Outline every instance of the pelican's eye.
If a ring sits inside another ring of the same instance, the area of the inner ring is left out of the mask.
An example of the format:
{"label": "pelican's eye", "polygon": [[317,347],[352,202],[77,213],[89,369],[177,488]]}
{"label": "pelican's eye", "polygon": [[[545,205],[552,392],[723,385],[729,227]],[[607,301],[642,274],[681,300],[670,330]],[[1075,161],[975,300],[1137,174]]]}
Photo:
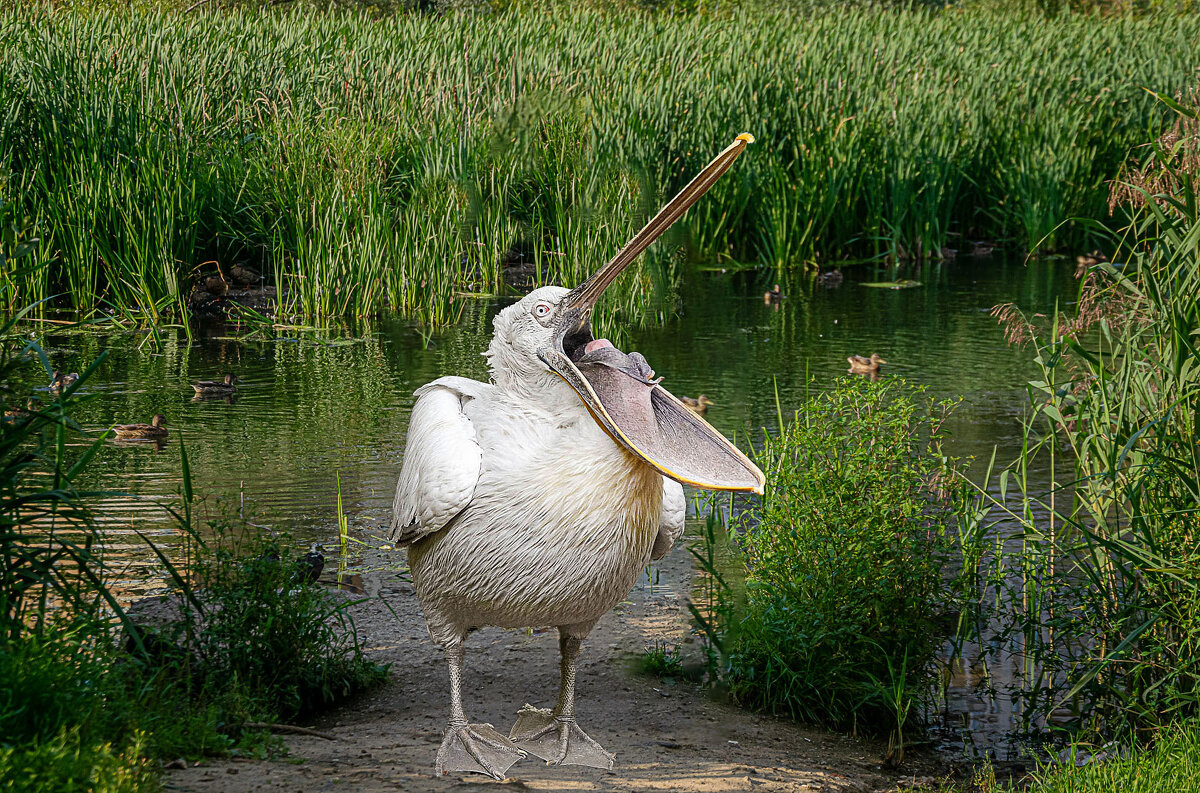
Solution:
{"label": "pelican's eye", "polygon": [[550,316],[552,309],[548,303],[540,302],[534,306],[532,312],[535,318],[544,325],[546,319]]}

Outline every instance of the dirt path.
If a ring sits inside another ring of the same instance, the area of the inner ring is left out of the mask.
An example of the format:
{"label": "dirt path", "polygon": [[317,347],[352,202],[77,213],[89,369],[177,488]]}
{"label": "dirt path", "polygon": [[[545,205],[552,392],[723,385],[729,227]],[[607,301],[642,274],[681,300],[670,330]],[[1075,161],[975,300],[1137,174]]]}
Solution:
{"label": "dirt path", "polygon": [[[416,791],[531,790],[554,791],[867,791],[900,789],[937,772],[935,764],[908,761],[902,773],[886,772],[878,765],[884,749],[877,743],[808,729],[752,714],[713,700],[689,684],[671,685],[629,672],[629,659],[657,642],[673,646],[684,641],[688,633],[687,592],[693,572],[687,550],[677,547],[660,567],[657,585],[639,584],[625,602],[603,618],[584,647],[579,670],[579,724],[617,757],[613,771],[567,766],[551,768],[533,756],[514,765],[504,783],[469,773],[435,778],[432,765],[448,713],[448,684],[441,652],[430,643],[413,589],[393,574],[372,574],[365,579],[366,592],[377,597],[355,607],[356,623],[372,656],[392,664],[390,680],[383,687],[306,725],[336,737],[336,742],[305,736],[286,737],[290,757],[276,761],[217,761],[170,773],[165,781],[169,791]],[[536,633],[485,628],[469,637],[464,674],[464,698],[469,720],[491,723],[506,734],[523,703],[551,707],[557,694],[557,635],[553,630]],[[366,558],[366,567],[382,566],[386,560]]]}

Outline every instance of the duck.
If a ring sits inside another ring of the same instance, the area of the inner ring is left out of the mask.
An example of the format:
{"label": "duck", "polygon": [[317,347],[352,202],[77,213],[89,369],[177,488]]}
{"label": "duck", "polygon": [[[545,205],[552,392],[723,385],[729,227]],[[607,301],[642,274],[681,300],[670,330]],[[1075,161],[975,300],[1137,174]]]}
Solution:
{"label": "duck", "polygon": [[781,300],[783,295],[779,284],[774,284],[773,289],[763,294],[764,304],[769,304]]}
{"label": "duck", "polygon": [[4,418],[13,421],[30,418],[38,412],[38,403],[35,398],[31,397],[27,400],[25,408],[18,407],[10,408],[4,411]]}
{"label": "duck", "polygon": [[1097,249],[1087,254],[1078,255],[1076,258],[1077,266],[1075,273],[1076,278],[1081,278],[1090,269],[1098,265],[1109,261],[1108,257],[1101,251]]}
{"label": "duck", "polygon": [[227,396],[236,392],[237,388],[235,384],[236,376],[231,373],[227,373],[222,381],[199,381],[190,385],[195,391],[196,396]]}
{"label": "duck", "polygon": [[700,394],[697,398],[693,398],[682,396],[678,399],[690,410],[699,415],[705,415],[707,411],[708,406],[716,404],[707,398],[705,394]]}
{"label": "duck", "polygon": [[217,297],[225,295],[229,289],[229,284],[221,275],[210,276],[205,279],[203,286],[203,290]]}
{"label": "duck", "polygon": [[316,583],[324,569],[325,562],[324,547],[319,543],[311,543],[308,552],[295,561],[294,580],[299,583]]}
{"label": "duck", "polygon": [[75,372],[63,375],[58,369],[53,371],[52,378],[48,386],[51,393],[56,394],[60,394],[79,380],[79,374]]}
{"label": "duck", "polygon": [[849,356],[847,359],[850,365],[849,372],[855,374],[873,374],[878,373],[881,364],[889,363],[880,357],[877,353],[873,353],[869,359],[858,355]]}
{"label": "duck", "polygon": [[818,279],[824,286],[836,286],[841,284],[845,278],[839,267],[819,274]]}
{"label": "duck", "polygon": [[167,437],[168,431],[165,425],[165,417],[157,413],[152,419],[152,424],[137,423],[133,424],[116,425],[112,428],[118,439],[161,439]]}
{"label": "duck", "polygon": [[234,283],[245,286],[260,281],[259,275],[252,270],[240,264],[236,264],[232,266],[229,274]]}

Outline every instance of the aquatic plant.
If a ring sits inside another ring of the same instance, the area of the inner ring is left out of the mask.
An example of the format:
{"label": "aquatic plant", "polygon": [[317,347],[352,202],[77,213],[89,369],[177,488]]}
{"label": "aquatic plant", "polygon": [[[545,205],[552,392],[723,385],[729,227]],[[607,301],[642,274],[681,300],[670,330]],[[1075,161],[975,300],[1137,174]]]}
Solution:
{"label": "aquatic plant", "polygon": [[[1200,523],[1200,451],[1195,440],[1200,397],[1200,159],[1200,92],[1182,102],[1161,98],[1179,113],[1178,122],[1150,147],[1113,192],[1114,203],[1132,219],[1119,241],[1117,263],[1099,263],[1083,274],[1078,303],[1049,318],[1025,317],[1009,307],[1002,311],[1013,337],[1030,346],[1041,373],[1029,386],[1032,406],[1023,454],[980,495],[983,505],[1020,528],[984,565],[984,617],[1023,652],[1022,674],[1015,691],[1030,731],[1064,730],[1075,736],[1139,740],[1156,733],[1161,726],[1200,715],[1200,550],[1195,542]],[[1050,471],[1049,489],[1034,488],[1031,471]]]}
{"label": "aquatic plant", "polygon": [[607,302],[609,314],[639,321],[669,312],[679,267],[671,248],[784,267],[847,254],[925,256],[961,236],[1055,245],[1089,231],[1068,219],[1104,217],[1106,186],[1131,148],[1162,123],[1163,112],[1141,86],[1174,92],[1193,77],[1200,39],[1198,18],[1163,14],[1111,19],[869,9],[790,7],[667,15],[568,8],[483,15],[201,12],[185,15],[167,10],[75,10],[40,5],[2,12],[0,60],[0,195],[40,230],[35,267],[13,279],[10,307],[61,293],[74,309],[117,308],[151,320],[183,312],[211,278],[220,292],[238,263],[261,276],[283,315],[365,315],[391,308],[437,324],[454,320],[462,293],[501,293],[511,284],[575,283],[613,253],[655,208],[737,132],[752,130],[760,142]]}

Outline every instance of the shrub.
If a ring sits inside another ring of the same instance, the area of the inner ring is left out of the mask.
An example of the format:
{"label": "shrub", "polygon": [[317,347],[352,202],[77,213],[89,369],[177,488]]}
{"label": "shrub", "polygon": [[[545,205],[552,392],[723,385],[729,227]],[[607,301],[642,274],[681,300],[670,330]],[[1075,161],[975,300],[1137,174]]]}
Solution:
{"label": "shrub", "polygon": [[327,706],[386,678],[386,668],[366,660],[345,610],[345,601],[338,602],[329,590],[309,582],[298,574],[296,561],[272,539],[254,538],[248,542],[202,549],[196,566],[196,594],[204,612],[198,632],[193,638],[209,689],[229,689],[231,680],[240,693],[273,718],[286,719]]}
{"label": "shrub", "polygon": [[[767,437],[757,458],[769,482],[761,506],[739,521],[746,571],[744,603],[734,606],[727,594],[716,610],[724,610],[717,638],[725,657],[722,673],[738,703],[801,720],[871,731],[891,730],[899,740],[916,704],[930,692],[934,658],[939,646],[939,619],[947,609],[951,591],[944,570],[951,547],[952,505],[944,488],[953,464],[938,451],[943,421],[953,404],[931,400],[919,389],[892,378],[877,382],[844,378],[829,392],[810,399],[776,437]],[[710,637],[716,624],[707,619]]]}

